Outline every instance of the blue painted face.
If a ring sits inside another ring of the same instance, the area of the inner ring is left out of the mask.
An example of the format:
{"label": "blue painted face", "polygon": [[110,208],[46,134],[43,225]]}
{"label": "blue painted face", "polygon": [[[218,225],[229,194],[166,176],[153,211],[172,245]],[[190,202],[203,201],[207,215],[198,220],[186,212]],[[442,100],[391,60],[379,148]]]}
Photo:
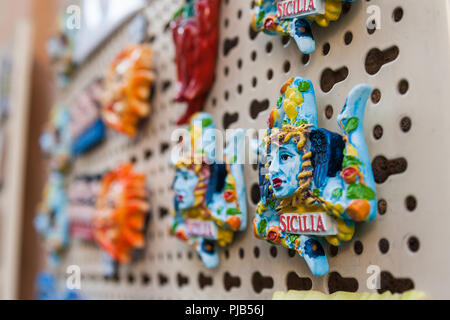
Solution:
{"label": "blue painted face", "polygon": [[288,143],[278,147],[273,144],[271,153],[269,157],[269,179],[276,198],[285,198],[293,195],[300,185],[297,178],[301,170],[302,161],[301,160],[301,156],[297,150],[297,145],[294,143]]}
{"label": "blue painted face", "polygon": [[194,171],[186,169],[179,169],[176,171],[174,187],[175,193],[175,200],[178,205],[178,208],[182,210],[193,208],[195,204],[195,199],[194,190],[197,185],[199,181],[199,178]]}

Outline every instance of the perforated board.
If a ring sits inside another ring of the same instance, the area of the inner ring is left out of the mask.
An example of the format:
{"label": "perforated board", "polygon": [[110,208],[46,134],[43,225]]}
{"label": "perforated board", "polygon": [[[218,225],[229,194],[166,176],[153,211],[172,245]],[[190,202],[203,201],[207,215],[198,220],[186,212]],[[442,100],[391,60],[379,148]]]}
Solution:
{"label": "perforated board", "polygon": [[[326,29],[313,27],[317,42],[317,51],[308,57],[301,54],[292,40],[248,32],[251,19],[251,1],[223,0],[220,22],[221,35],[216,80],[206,106],[206,111],[212,113],[218,128],[265,128],[270,106],[275,104],[281,86],[289,77],[302,76],[310,78],[315,86],[319,109],[319,125],[331,130],[337,130],[336,117],[352,87],[365,81],[376,89],[368,106],[364,125],[378,183],[380,214],[374,223],[358,226],[354,241],[337,248],[326,248],[329,253],[330,275],[314,279],[302,258],[290,256],[286,249],[272,246],[255,238],[250,227],[246,232],[238,234],[232,246],[220,252],[220,267],[214,271],[206,269],[193,251],[166,233],[173,196],[171,189],[174,174],[169,162],[171,133],[175,129],[174,122],[182,113],[184,105],[173,102],[175,83],[174,49],[167,24],[172,14],[180,6],[181,0],[149,1],[146,11],[150,21],[149,31],[156,56],[157,89],[153,102],[153,112],[138,138],[132,141],[109,131],[107,142],[75,162],[72,176],[101,173],[123,162],[134,160],[137,169],[147,174],[153,211],[147,238],[148,244],[144,259],[129,266],[122,266],[116,279],[104,279],[100,251],[96,246],[74,241],[58,273],[63,281],[66,266],[74,264],[82,268],[82,291],[87,298],[120,299],[270,299],[276,290],[299,289],[316,289],[327,293],[336,290],[367,291],[368,267],[376,264],[382,272],[382,290],[404,291],[413,287],[425,291],[430,298],[450,298],[450,260],[444,248],[449,240],[450,216],[447,212],[446,200],[450,196],[447,182],[449,178],[447,136],[450,128],[449,99],[449,1],[397,0],[357,1],[343,17]],[[68,89],[61,93],[60,100],[69,103],[95,77],[103,74],[116,53],[127,43],[128,31],[123,27],[81,69]],[[255,166],[245,165],[250,220],[255,213],[257,173]],[[373,5],[380,9],[381,28],[372,33],[367,31],[366,23],[370,16],[365,9]],[[330,79],[342,80],[330,89]],[[378,61],[388,62],[377,71]],[[380,55],[374,48],[386,52]]]}

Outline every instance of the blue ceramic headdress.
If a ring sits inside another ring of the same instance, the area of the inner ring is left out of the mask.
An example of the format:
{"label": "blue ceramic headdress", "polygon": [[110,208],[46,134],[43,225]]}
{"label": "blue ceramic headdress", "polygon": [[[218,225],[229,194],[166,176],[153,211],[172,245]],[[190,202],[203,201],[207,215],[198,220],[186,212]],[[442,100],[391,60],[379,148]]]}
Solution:
{"label": "blue ceramic headdress", "polygon": [[267,34],[272,35],[280,34],[292,37],[296,42],[300,50],[305,54],[309,54],[315,52],[315,42],[311,28],[311,23],[315,21],[319,26],[326,27],[332,21],[338,20],[341,15],[343,2],[352,2],[355,0],[257,0],[253,17],[252,26],[255,31],[262,31]]}
{"label": "blue ceramic headdress", "polygon": [[[239,150],[242,145],[235,148],[230,143],[225,151],[227,160],[224,164],[215,160],[215,142],[216,136],[212,117],[206,113],[199,113],[192,116],[189,132],[189,137],[183,141],[183,155],[173,160],[176,170],[173,188],[175,192],[175,212],[170,228],[171,234],[191,245],[199,254],[205,265],[209,268],[217,267],[219,260],[217,246],[224,247],[232,242],[235,232],[245,230],[247,222],[247,210],[243,172],[243,165],[236,163],[237,155],[235,149]],[[237,130],[230,141],[239,141],[238,145],[243,142],[244,130]]]}
{"label": "blue ceramic headdress", "polygon": [[292,78],[283,86],[280,97],[269,118],[267,134],[264,140],[260,168],[260,182],[261,198],[254,221],[254,232],[257,237],[296,251],[305,259],[313,274],[319,276],[326,274],[329,270],[328,261],[321,243],[323,238],[332,245],[337,246],[352,239],[355,231],[355,223],[371,221],[376,217],[376,189],[368,151],[365,141],[363,130],[364,111],[371,89],[369,85],[359,85],[351,91],[337,120],[343,135],[318,128],[317,109],[313,85],[309,80],[302,78]]}

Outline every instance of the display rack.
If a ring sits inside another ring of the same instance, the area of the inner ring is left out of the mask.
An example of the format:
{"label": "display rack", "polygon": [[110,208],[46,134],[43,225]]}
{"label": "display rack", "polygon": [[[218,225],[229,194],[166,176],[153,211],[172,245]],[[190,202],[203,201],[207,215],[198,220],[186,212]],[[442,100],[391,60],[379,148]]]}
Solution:
{"label": "display rack", "polygon": [[[215,82],[205,109],[213,115],[218,128],[265,128],[270,108],[276,101],[281,86],[289,77],[300,76],[310,78],[315,86],[319,110],[319,126],[337,131],[336,117],[344,103],[348,92],[358,83],[368,83],[374,88],[364,122],[369,150],[372,158],[379,199],[379,215],[373,223],[358,226],[354,240],[337,248],[326,246],[329,252],[330,274],[321,278],[313,278],[303,259],[282,248],[272,246],[254,238],[251,228],[237,236],[231,247],[220,252],[220,267],[215,270],[206,269],[193,251],[167,233],[167,229],[172,209],[174,171],[169,164],[175,120],[182,114],[184,106],[173,102],[176,90],[174,52],[168,21],[180,5],[180,0],[149,1],[145,12],[149,20],[149,38],[154,51],[157,74],[156,92],[152,102],[152,114],[137,138],[132,141],[109,130],[106,142],[90,153],[76,160],[71,175],[72,179],[79,175],[103,173],[121,163],[133,161],[137,169],[147,174],[152,212],[144,257],[130,266],[121,266],[118,275],[105,278],[101,250],[95,245],[73,240],[58,274],[62,282],[65,278],[67,265],[79,265],[82,272],[82,293],[89,299],[270,299],[275,291],[291,289],[305,290],[314,289],[327,293],[337,291],[376,291],[367,288],[368,268],[373,265],[381,271],[381,291],[401,292],[414,288],[425,291],[429,298],[450,298],[450,259],[443,249],[450,239],[448,228],[450,221],[446,201],[450,197],[448,160],[450,149],[446,144],[450,123],[450,89],[449,2],[445,0],[432,1],[408,0],[360,0],[345,8],[343,17],[326,29],[314,26],[317,43],[317,51],[309,56],[302,55],[293,41],[286,38],[256,34],[250,30],[252,1],[223,0],[221,6],[219,55]],[[125,25],[81,67],[68,88],[60,94],[59,100],[69,104],[91,80],[104,74],[110,61],[128,41],[128,31]],[[258,197],[258,179],[256,166],[245,165],[249,211],[249,220],[253,218]],[[368,31],[367,22],[374,18],[379,28]]]}

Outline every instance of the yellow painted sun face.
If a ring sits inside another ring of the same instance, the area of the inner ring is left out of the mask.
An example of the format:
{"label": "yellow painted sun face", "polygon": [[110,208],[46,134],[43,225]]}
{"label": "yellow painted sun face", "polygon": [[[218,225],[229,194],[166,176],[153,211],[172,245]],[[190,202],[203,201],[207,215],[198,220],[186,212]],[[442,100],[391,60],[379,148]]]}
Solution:
{"label": "yellow painted sun face", "polygon": [[153,71],[153,53],[151,49],[148,45],[130,45],[123,50],[115,59],[111,65],[105,83],[105,93],[102,103],[102,116],[106,124],[115,130],[131,137],[135,136],[137,131],[137,126],[140,119],[147,117],[150,111],[150,105],[149,100],[151,93],[151,87],[155,79],[155,75]]}
{"label": "yellow painted sun face", "polygon": [[146,195],[146,177],[142,174],[135,173],[131,164],[125,164],[108,173],[102,180],[96,206],[96,211],[93,218],[94,237],[101,247],[116,261],[123,263],[129,263],[131,260],[131,254],[134,249],[143,247],[144,243],[144,236],[143,231],[145,223],[145,218],[150,207]]}

